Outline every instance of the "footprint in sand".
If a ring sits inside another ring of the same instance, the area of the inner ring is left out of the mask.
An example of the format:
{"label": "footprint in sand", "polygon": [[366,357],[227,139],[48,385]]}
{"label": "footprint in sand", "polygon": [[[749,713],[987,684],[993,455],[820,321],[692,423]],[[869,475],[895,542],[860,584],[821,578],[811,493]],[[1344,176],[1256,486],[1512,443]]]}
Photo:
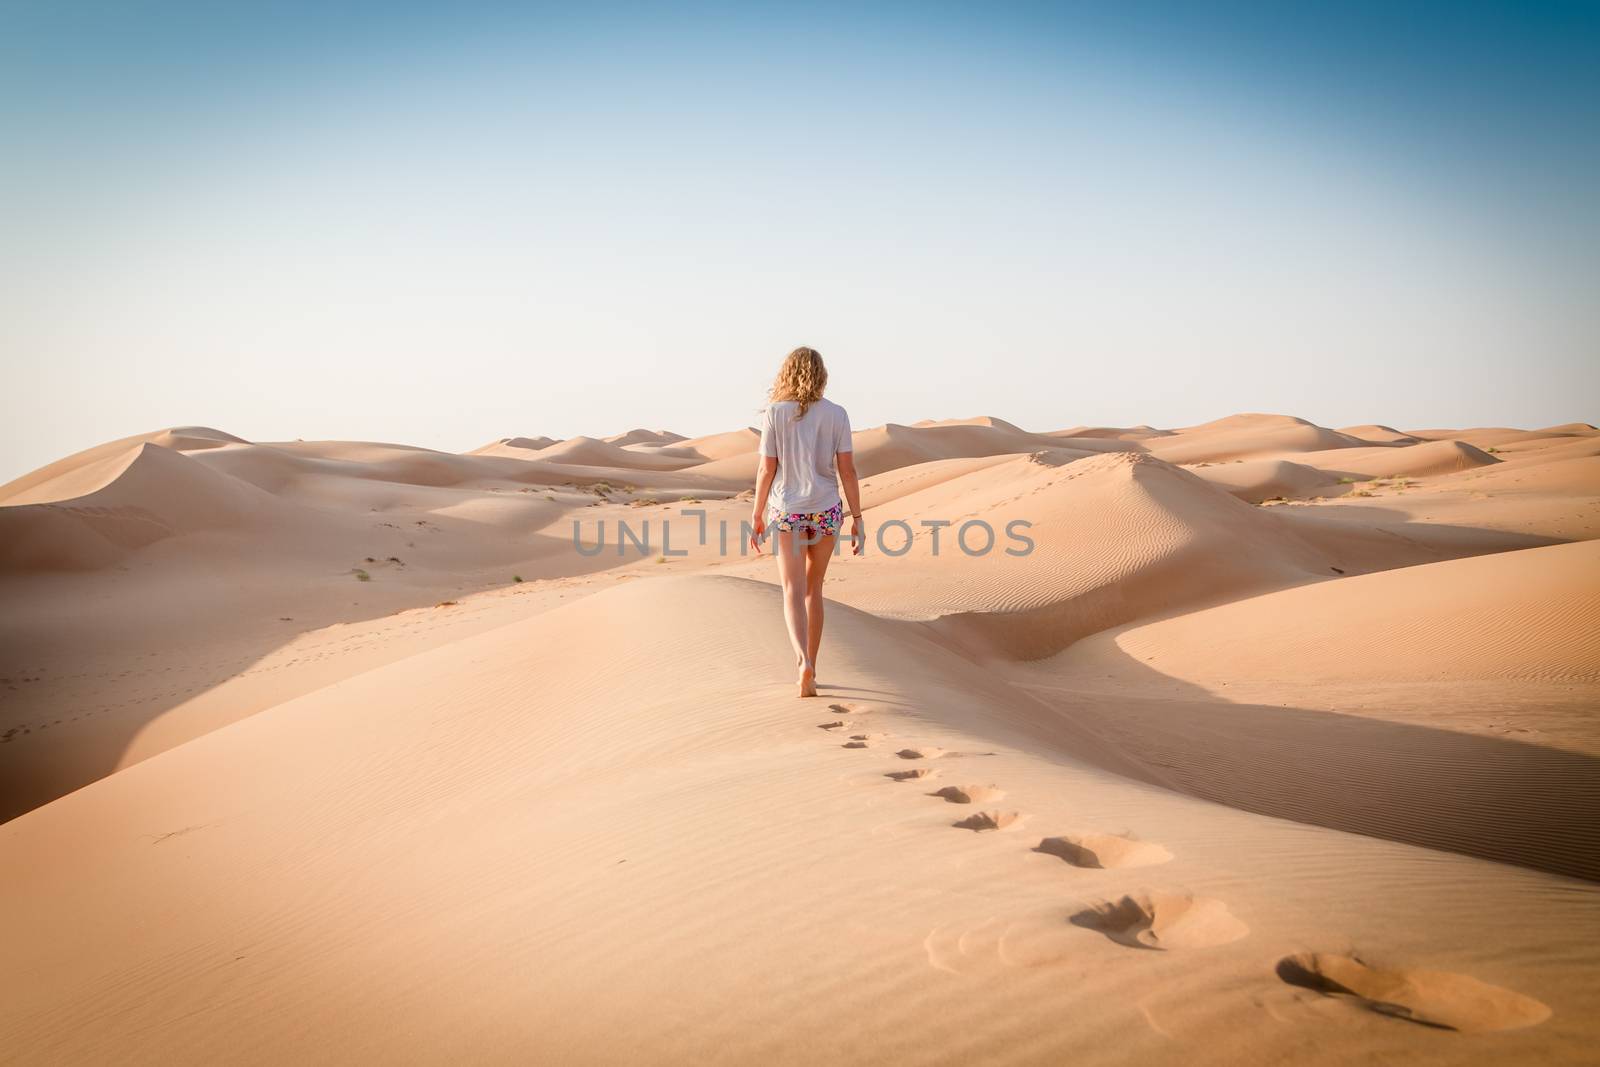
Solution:
{"label": "footprint in sand", "polygon": [[864,749],[869,747],[869,742],[860,740],[852,740],[846,742],[841,746],[847,749]]}
{"label": "footprint in sand", "polygon": [[969,784],[947,786],[927,795],[939,797],[951,803],[965,804],[978,803],[990,803],[1003,798],[1005,792],[994,785]]}
{"label": "footprint in sand", "polygon": [[840,728],[846,724],[842,721],[832,721],[818,724],[818,728],[826,730],[832,730]]}
{"label": "footprint in sand", "polygon": [[1131,947],[1164,950],[1214,947],[1241,939],[1249,933],[1247,925],[1232,915],[1221,900],[1201,897],[1178,891],[1142,891],[1114,901],[1102,901],[1072,916],[1070,921],[1075,925],[1099,931],[1112,940]]}
{"label": "footprint in sand", "polygon": [[991,916],[975,921],[963,921],[935,927],[923,940],[929,966],[952,973],[985,975],[1001,979],[1008,968],[1036,969],[1069,963],[1081,955],[1074,933],[1062,925],[1054,913],[1012,917]]}
{"label": "footprint in sand", "polygon": [[1022,813],[1014,811],[998,811],[990,810],[976,813],[953,824],[957,828],[967,829],[980,832],[984,831],[1005,830],[1019,828],[1026,816]]}
{"label": "footprint in sand", "polygon": [[919,767],[901,771],[888,772],[884,776],[897,781],[905,781],[926,778],[938,773],[931,768]]}
{"label": "footprint in sand", "polygon": [[1077,867],[1108,869],[1152,866],[1170,861],[1173,855],[1159,844],[1138,840],[1128,836],[1103,833],[1086,832],[1065,834],[1042,839],[1034,851],[1056,856]]}
{"label": "footprint in sand", "polygon": [[1308,953],[1283,958],[1275,970],[1282,981],[1327,995],[1351,997],[1372,1011],[1429,1026],[1466,1032],[1486,1032],[1524,1028],[1541,1023],[1551,1015],[1551,1009],[1538,1000],[1467,976],[1448,972],[1373,966],[1351,955]]}
{"label": "footprint in sand", "polygon": [[836,714],[849,715],[861,715],[871,710],[868,706],[857,703],[833,703],[828,706],[828,710]]}
{"label": "footprint in sand", "polygon": [[898,751],[896,755],[900,758],[909,760],[922,759],[935,759],[945,754],[943,749],[935,747],[924,746],[915,748],[906,748]]}

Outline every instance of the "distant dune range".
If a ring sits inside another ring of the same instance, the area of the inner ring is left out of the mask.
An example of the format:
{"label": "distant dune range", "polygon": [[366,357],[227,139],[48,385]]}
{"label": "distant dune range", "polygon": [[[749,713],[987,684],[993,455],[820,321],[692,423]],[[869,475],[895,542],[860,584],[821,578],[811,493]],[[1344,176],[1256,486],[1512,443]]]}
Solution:
{"label": "distant dune range", "polygon": [[[0,1047],[7,1062],[906,1062],[1585,1062],[1600,1031],[1600,469],[1600,432],[1583,422],[1536,429],[1328,428],[1288,416],[1243,414],[1188,428],[1084,427],[1034,433],[993,417],[865,428],[854,434],[871,542],[866,556],[833,561],[819,700],[795,700],[772,560],[739,553],[759,439],[749,426],[698,438],[644,428],[602,437],[505,436],[464,454],[366,442],[251,442],[205,426],[167,429],[86,450],[0,488],[0,939]],[[619,523],[650,542],[618,551]]]}

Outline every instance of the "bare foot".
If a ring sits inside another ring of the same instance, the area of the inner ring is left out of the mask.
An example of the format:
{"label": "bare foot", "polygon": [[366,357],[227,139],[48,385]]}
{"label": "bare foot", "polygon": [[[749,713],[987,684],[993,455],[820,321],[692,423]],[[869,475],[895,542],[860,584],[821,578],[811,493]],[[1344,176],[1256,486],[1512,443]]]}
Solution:
{"label": "bare foot", "polygon": [[799,696],[803,698],[817,696],[814,670],[809,666],[803,666],[800,671],[799,682]]}

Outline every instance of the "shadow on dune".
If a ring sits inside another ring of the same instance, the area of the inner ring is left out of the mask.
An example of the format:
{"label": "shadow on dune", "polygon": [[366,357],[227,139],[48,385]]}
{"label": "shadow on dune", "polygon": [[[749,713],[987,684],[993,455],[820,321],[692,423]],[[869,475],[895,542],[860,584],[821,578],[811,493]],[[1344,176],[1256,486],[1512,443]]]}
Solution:
{"label": "shadow on dune", "polygon": [[[34,662],[27,654],[9,655],[2,673],[11,690],[0,736],[0,823],[5,823],[118,771],[131,745],[149,725],[186,701],[197,699],[241,675],[315,625],[302,628],[285,623],[283,635],[230,643],[226,650],[209,648],[194,660],[180,659],[196,651],[192,642],[169,657],[124,656],[113,648],[85,651],[71,672],[14,665]],[[167,681],[174,658],[181,661],[181,680]],[[357,620],[353,618],[328,618],[321,625]],[[54,639],[43,646],[55,656]]]}
{"label": "shadow on dune", "polygon": [[[1166,610],[1152,611],[1147,607],[1154,594],[1147,596],[1144,604],[1128,590],[1175,587],[1197,568],[1181,557],[1173,563],[1148,567],[1144,572],[1052,603],[1027,610],[952,612],[928,623],[946,644],[982,659],[1045,660],[1084,638],[1137,620],[1149,621],[1174,611],[1189,612],[1224,603],[1243,595],[1257,595],[1317,579],[1318,575],[1307,573],[1299,581],[1240,583],[1212,595],[1194,594],[1191,601],[1171,604]],[[1570,539],[1479,528],[1394,521],[1387,526],[1366,526],[1338,519],[1317,521],[1293,523],[1292,531],[1326,558],[1326,578],[1379,572],[1449,560],[1572,543]]]}
{"label": "shadow on dune", "polygon": [[1400,509],[1377,506],[1340,503],[1321,507],[1276,506],[1271,511],[1286,521],[1295,532],[1325,550],[1336,550],[1342,543],[1355,550],[1372,538],[1387,540],[1390,552],[1399,551],[1405,562],[1390,565],[1410,565],[1415,562],[1540,547],[1571,542],[1572,538],[1446,523],[1419,522]]}
{"label": "shadow on dune", "polygon": [[[519,543],[491,544],[466,566],[449,566],[448,547],[438,548],[441,558],[415,563],[402,584],[382,574],[360,585],[338,566],[395,547],[358,534],[335,540],[332,550],[251,541],[207,563],[218,575],[208,583],[183,570],[174,584],[169,570],[121,567],[86,572],[0,573],[0,599],[38,604],[51,600],[65,606],[47,617],[18,613],[0,624],[0,825],[111,774],[126,765],[130,750],[151,726],[186,705],[193,718],[173,744],[180,744],[342,678],[339,660],[377,640],[370,624],[393,618],[383,629],[394,635],[427,629],[433,620],[404,613],[455,603],[453,598],[509,586],[504,577],[562,557],[561,578],[616,567],[617,557],[572,557],[565,537],[533,533]],[[274,699],[241,696],[227,684],[258,669],[269,657],[307,635],[314,638],[296,657],[298,680],[281,685]],[[435,515],[429,519],[440,545],[484,543],[470,521]],[[165,644],[151,643],[149,634],[168,634]],[[92,617],[82,605],[98,605]]]}
{"label": "shadow on dune", "polygon": [[[668,490],[717,496],[742,485],[674,471],[589,467],[503,455],[459,454],[380,443],[346,442],[254,444],[207,427],[187,427],[122,439],[69,457],[6,485],[0,512],[0,597],[11,610],[0,621],[0,823],[113,773],[137,750],[142,759],[263,710],[260,694],[242,698],[232,679],[293,666],[294,681],[278,686],[287,699],[338,680],[337,660],[370,645],[373,634],[319,634],[290,662],[261,667],[262,660],[306,635],[339,624],[367,623],[521,580],[518,572],[565,578],[619,566],[624,557],[575,554],[565,522],[583,516],[591,486],[608,481],[631,496],[635,479]],[[680,465],[634,456],[611,443],[574,438],[564,450],[657,467]],[[432,620],[413,618],[375,628],[390,633],[430,629]],[[166,733],[146,745],[152,725]]]}
{"label": "shadow on dune", "polygon": [[[1047,685],[1023,683],[1023,687],[1057,712],[1060,743],[1073,755],[1125,776],[1247,811],[1592,880],[1600,880],[1600,758],[1506,739],[1327,711],[1226,701],[1135,664],[1175,695],[1158,697],[1075,691],[1068,676]],[[1440,685],[1439,700],[1451,700],[1449,686]]]}

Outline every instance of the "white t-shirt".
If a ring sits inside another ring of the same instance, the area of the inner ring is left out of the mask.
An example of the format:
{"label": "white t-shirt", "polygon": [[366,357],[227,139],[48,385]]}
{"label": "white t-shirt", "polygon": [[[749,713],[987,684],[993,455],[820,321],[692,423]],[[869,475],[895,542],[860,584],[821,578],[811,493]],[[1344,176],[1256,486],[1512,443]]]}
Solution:
{"label": "white t-shirt", "polygon": [[799,406],[795,401],[770,402],[763,415],[761,438],[761,456],[778,458],[779,463],[769,499],[770,507],[781,515],[823,512],[841,502],[836,475],[835,454],[853,450],[849,420],[845,409],[823,397],[809,406],[803,417],[797,417]]}

